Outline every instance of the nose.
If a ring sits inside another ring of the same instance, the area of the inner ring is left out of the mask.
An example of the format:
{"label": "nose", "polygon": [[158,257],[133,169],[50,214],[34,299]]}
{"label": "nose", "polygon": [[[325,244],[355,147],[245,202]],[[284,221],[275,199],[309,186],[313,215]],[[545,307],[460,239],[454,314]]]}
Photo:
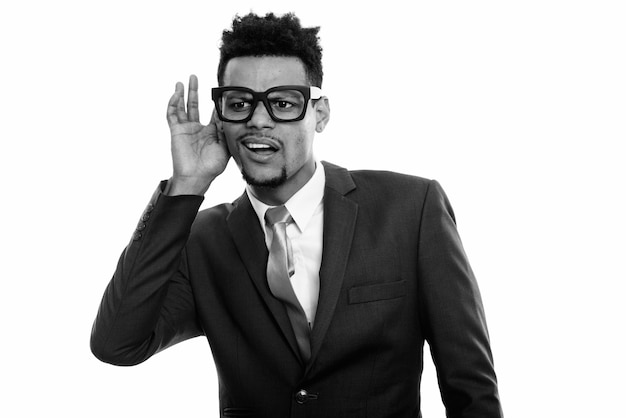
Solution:
{"label": "nose", "polygon": [[262,101],[259,101],[252,115],[252,117],[247,123],[248,127],[263,128],[268,128],[274,127],[274,122],[271,118],[267,109]]}

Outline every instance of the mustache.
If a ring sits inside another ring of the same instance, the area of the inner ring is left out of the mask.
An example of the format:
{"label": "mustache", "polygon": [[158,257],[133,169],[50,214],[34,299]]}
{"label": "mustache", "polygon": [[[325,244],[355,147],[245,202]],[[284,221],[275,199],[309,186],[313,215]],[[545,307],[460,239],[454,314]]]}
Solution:
{"label": "mustache", "polygon": [[271,140],[280,142],[279,138],[271,135],[258,133],[254,132],[244,132],[235,138],[236,142],[240,142],[247,138],[262,139],[269,139]]}

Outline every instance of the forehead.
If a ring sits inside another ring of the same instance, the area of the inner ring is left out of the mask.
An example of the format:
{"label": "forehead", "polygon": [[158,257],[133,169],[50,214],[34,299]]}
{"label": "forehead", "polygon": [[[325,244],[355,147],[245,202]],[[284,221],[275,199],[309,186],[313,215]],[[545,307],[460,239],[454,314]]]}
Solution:
{"label": "forehead", "polygon": [[272,87],[283,85],[309,85],[303,63],[299,58],[295,57],[269,56],[248,56],[244,57],[237,57],[228,61],[224,73],[224,86],[241,86],[250,88],[256,91],[264,91]]}

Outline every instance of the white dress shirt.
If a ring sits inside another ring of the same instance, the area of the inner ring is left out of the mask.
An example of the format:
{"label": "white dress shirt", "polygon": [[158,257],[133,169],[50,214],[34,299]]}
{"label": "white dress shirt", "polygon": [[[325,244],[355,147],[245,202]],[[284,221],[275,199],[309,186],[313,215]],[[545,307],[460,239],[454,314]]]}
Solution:
{"label": "white dress shirt", "polygon": [[[295,272],[290,279],[295,293],[305,313],[310,326],[313,326],[318,303],[320,282],[319,277],[322,256],[323,238],[323,200],[325,184],[325,173],[322,165],[317,162],[315,172],[310,180],[286,202],[285,206],[295,222],[288,224],[286,231],[292,247],[294,268]],[[266,247],[270,248],[272,238],[272,230],[267,226],[264,218],[266,210],[271,207],[258,200],[247,186],[246,191],[265,234]]]}

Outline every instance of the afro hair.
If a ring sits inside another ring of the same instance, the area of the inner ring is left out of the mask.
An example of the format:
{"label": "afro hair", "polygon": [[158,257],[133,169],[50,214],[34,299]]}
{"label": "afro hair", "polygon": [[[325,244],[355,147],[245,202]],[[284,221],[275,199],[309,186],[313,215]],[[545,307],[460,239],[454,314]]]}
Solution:
{"label": "afro hair", "polygon": [[263,17],[252,13],[241,17],[236,15],[232,24],[232,30],[224,30],[220,50],[220,61],[218,67],[218,84],[223,86],[225,69],[229,60],[236,57],[249,56],[293,56],[299,58],[304,65],[307,76],[311,85],[322,87],[323,72],[322,67],[322,50],[318,38],[319,27],[302,28],[299,20],[292,12],[278,17],[270,12]]}

